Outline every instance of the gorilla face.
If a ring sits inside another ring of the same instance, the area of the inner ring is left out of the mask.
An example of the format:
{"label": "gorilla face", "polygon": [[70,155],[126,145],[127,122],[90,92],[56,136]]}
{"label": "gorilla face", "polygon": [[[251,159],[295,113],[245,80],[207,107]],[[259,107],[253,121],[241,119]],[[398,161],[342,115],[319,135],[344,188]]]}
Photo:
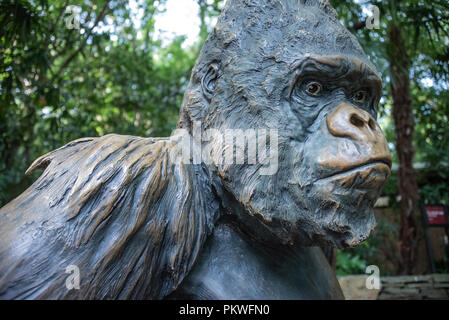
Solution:
{"label": "gorilla face", "polygon": [[[375,72],[357,58],[346,58],[338,56],[310,57],[301,62],[301,72],[297,74],[290,92],[290,105],[298,119],[303,119],[303,127],[309,134],[303,143],[292,138],[290,145],[291,150],[302,150],[302,155],[298,155],[299,162],[294,164],[295,169],[291,174],[288,190],[295,202],[304,204],[314,215],[313,221],[320,229],[314,234],[319,238],[327,239],[339,247],[354,246],[366,239],[375,225],[375,221],[372,208],[380,192],[390,173],[391,159],[386,140],[375,119],[377,105],[381,90],[380,81]],[[307,120],[300,116],[305,114],[311,115]]]}
{"label": "gorilla face", "polygon": [[[283,242],[304,245],[324,245],[333,244],[339,247],[353,246],[365,240],[375,225],[373,206],[390,173],[391,159],[386,140],[376,121],[377,107],[381,92],[381,81],[355,37],[340,24],[336,13],[327,0],[293,0],[251,1],[229,0],[202,50],[192,74],[192,80],[186,93],[178,126],[192,132],[192,122],[201,122],[203,133],[210,129],[221,131],[234,128],[234,138],[224,141],[213,136],[202,142],[202,148],[215,162],[207,162],[212,179],[217,178],[218,189],[223,187],[231,196],[229,202],[235,200],[238,204],[227,205],[227,210],[246,232],[259,236],[266,233]],[[229,150],[236,153],[240,148],[234,146],[240,138],[247,153],[254,143],[272,148],[269,153],[277,160],[273,174],[266,174],[267,165],[260,160],[265,150],[257,148],[257,161],[251,162],[248,155],[243,163],[221,161]],[[259,141],[259,129],[275,131],[277,148],[263,140]],[[258,137],[247,133],[249,129],[257,132]]]}
{"label": "gorilla face", "polygon": [[[381,90],[381,81],[373,69],[359,58],[335,55],[304,55],[291,64],[277,63],[245,75],[227,71],[214,85],[214,95],[211,101],[212,111],[206,118],[206,128],[259,129],[276,129],[278,137],[278,170],[272,175],[261,175],[262,163],[235,165],[218,164],[212,168],[221,179],[223,186],[233,195],[252,218],[245,221],[246,228],[251,232],[262,225],[284,242],[312,245],[332,244],[341,247],[354,246],[366,239],[375,225],[373,206],[390,173],[391,158],[385,138],[375,119]],[[222,156],[223,149],[211,149],[214,157]],[[222,101],[232,101],[232,105],[225,105]],[[212,138],[209,144],[219,144]],[[246,147],[252,142],[246,139]],[[247,78],[247,83],[238,77]]]}

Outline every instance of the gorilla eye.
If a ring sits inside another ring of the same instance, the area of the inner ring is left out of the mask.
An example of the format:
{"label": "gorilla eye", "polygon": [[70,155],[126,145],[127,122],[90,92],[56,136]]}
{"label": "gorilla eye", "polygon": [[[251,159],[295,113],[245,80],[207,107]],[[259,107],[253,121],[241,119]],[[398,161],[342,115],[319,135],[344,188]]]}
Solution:
{"label": "gorilla eye", "polygon": [[353,96],[353,100],[358,103],[361,104],[365,103],[369,96],[368,92],[365,90],[358,90]]}
{"label": "gorilla eye", "polygon": [[305,90],[308,95],[313,96],[318,96],[322,91],[322,86],[320,83],[315,81],[310,81],[312,82],[307,83]]}

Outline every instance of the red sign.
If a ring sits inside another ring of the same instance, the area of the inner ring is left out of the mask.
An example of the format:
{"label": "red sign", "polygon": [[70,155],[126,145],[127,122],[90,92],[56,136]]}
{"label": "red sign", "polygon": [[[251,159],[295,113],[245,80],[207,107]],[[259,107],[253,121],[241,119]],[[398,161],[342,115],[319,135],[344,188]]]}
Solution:
{"label": "red sign", "polygon": [[445,215],[445,211],[443,206],[425,206],[428,219],[428,223],[431,225],[443,225],[447,224],[447,220]]}

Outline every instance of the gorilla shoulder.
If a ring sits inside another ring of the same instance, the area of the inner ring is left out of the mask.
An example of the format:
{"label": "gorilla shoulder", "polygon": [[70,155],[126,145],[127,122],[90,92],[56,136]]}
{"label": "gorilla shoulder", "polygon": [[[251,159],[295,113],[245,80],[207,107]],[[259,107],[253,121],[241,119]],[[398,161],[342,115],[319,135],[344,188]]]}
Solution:
{"label": "gorilla shoulder", "polygon": [[[39,298],[107,298],[162,298],[176,288],[193,263],[203,242],[212,228],[216,211],[215,202],[208,198],[213,192],[199,189],[208,187],[201,181],[200,167],[185,166],[177,160],[177,147],[171,138],[158,139],[116,135],[108,135],[100,138],[85,138],[74,141],[37,159],[28,170],[28,174],[37,169],[44,169],[43,173],[29,189],[0,210],[1,249],[0,254],[0,297],[8,299]],[[67,290],[64,282],[68,275],[64,272],[69,265],[79,266],[81,283],[80,290]],[[31,264],[33,268],[31,276],[28,271]]]}

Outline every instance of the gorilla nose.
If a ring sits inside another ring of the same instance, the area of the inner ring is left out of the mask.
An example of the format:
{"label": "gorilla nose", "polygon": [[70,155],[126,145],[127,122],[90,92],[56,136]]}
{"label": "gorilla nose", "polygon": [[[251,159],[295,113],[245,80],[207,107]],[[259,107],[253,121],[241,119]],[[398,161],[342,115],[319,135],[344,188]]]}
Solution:
{"label": "gorilla nose", "polygon": [[382,140],[383,134],[377,123],[369,113],[365,111],[348,104],[343,103],[327,116],[327,125],[330,133],[336,137],[346,137],[358,141],[377,141]]}

